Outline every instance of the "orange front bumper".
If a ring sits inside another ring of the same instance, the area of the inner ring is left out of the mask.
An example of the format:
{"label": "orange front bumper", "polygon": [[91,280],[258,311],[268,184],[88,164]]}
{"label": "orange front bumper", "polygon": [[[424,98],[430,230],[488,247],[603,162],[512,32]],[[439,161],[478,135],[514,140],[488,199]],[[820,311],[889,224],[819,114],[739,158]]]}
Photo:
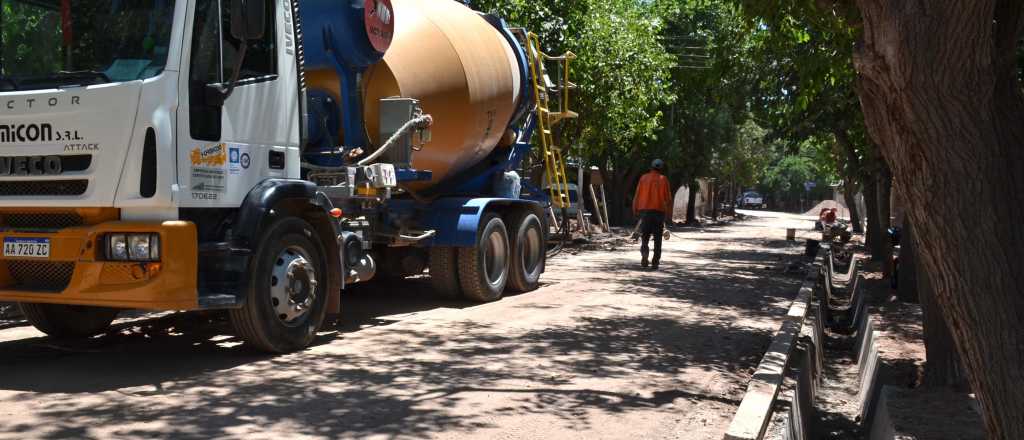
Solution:
{"label": "orange front bumper", "polygon": [[[111,221],[88,226],[71,227],[52,232],[0,231],[0,240],[6,237],[45,238],[50,239],[50,257],[46,259],[28,258],[0,257],[0,301],[85,305],[154,310],[192,310],[198,308],[197,279],[198,250],[196,227],[192,222],[176,221],[156,223]],[[103,235],[117,232],[146,232],[160,234],[161,261],[157,263],[103,262]]]}

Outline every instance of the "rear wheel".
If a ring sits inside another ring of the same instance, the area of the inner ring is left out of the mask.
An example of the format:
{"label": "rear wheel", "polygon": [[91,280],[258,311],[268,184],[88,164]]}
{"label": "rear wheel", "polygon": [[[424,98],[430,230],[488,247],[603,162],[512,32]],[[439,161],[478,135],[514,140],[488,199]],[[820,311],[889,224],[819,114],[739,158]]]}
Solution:
{"label": "rear wheel", "polygon": [[71,305],[24,303],[19,304],[23,315],[30,324],[47,335],[58,338],[76,338],[92,336],[106,331],[118,314],[120,310],[109,308]]}
{"label": "rear wheel", "polygon": [[311,343],[324,320],[326,312],[328,278],[325,252],[310,224],[293,216],[273,223],[263,234],[254,257],[245,306],[230,311],[231,321],[239,335],[249,344],[264,351],[283,353],[303,349]]}
{"label": "rear wheel", "polygon": [[429,249],[428,263],[430,279],[433,289],[440,297],[451,299],[456,299],[462,297],[462,292],[458,277],[457,249],[452,247],[433,247]]}
{"label": "rear wheel", "polygon": [[539,286],[540,277],[544,270],[546,256],[544,232],[540,219],[534,213],[528,213],[514,221],[512,227],[515,232],[511,255],[509,285],[513,291],[526,292],[534,290]]}
{"label": "rear wheel", "polygon": [[509,278],[510,256],[510,249],[508,235],[505,225],[501,218],[493,214],[489,214],[482,219],[477,242],[474,247],[462,248],[458,249],[459,280],[464,296],[471,300],[481,302],[488,302],[500,299]]}

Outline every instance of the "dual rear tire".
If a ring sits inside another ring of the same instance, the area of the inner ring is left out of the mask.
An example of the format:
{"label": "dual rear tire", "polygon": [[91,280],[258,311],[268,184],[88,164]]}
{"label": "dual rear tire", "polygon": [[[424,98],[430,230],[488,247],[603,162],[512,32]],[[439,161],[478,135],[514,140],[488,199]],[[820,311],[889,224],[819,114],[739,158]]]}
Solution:
{"label": "dual rear tire", "polygon": [[519,292],[535,290],[539,285],[539,278],[544,269],[546,240],[540,220],[534,213],[527,213],[512,217],[508,225],[499,215],[491,213],[481,219],[476,245],[472,247],[458,248],[443,247],[430,249],[430,268],[431,282],[435,290],[444,298],[463,298],[476,302],[491,302],[501,298],[506,288]]}

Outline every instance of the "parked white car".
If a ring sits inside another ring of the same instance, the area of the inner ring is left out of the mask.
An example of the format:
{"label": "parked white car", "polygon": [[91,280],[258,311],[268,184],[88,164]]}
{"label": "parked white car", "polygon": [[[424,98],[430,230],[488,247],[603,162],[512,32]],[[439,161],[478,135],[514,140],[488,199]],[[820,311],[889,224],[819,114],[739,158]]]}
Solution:
{"label": "parked white car", "polygon": [[749,191],[744,193],[737,199],[736,204],[738,208],[758,208],[762,207],[764,200],[763,196],[757,192],[753,191]]}

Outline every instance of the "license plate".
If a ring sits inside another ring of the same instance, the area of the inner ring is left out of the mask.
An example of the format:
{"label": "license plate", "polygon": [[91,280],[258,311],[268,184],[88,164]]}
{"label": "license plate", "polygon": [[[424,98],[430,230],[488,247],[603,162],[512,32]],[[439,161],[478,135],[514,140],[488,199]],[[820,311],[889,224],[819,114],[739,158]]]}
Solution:
{"label": "license plate", "polygon": [[50,240],[45,238],[24,238],[4,237],[4,257],[11,257],[46,258],[50,257]]}

